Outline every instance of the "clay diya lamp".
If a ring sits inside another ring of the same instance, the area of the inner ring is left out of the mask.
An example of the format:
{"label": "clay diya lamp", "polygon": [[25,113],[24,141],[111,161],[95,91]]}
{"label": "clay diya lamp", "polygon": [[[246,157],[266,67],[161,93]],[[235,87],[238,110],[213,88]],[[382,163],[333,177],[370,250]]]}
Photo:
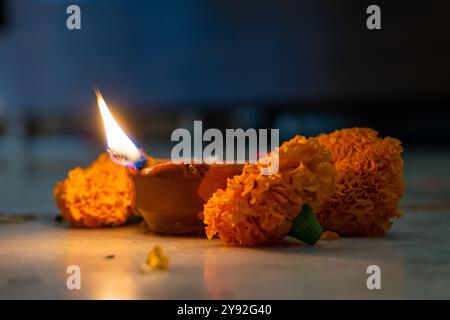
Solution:
{"label": "clay diya lamp", "polygon": [[169,160],[155,160],[147,156],[143,150],[136,146],[120,127],[110,112],[101,94],[97,91],[97,101],[105,129],[108,146],[108,151],[112,160],[121,165],[128,167],[135,187],[135,208],[142,215],[151,231],[159,233],[172,234],[204,234],[204,229],[202,217],[203,206],[216,190],[226,187],[227,179],[242,172],[243,165],[237,164],[191,164],[175,163]]}
{"label": "clay diya lamp", "polygon": [[156,163],[137,170],[130,170],[135,186],[135,202],[136,210],[143,216],[150,230],[157,233],[203,235],[205,230],[202,220],[203,206],[217,189],[226,187],[227,179],[239,174],[242,172],[243,165],[235,164],[176,164],[167,160],[156,160]]}

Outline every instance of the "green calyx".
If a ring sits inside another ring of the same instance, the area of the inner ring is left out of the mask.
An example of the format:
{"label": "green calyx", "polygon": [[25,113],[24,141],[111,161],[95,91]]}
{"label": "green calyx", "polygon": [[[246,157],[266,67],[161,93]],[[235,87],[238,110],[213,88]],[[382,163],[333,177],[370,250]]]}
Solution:
{"label": "green calyx", "polygon": [[318,221],[311,207],[307,204],[303,205],[303,206],[301,211],[293,221],[292,227],[289,233],[289,235],[308,244],[312,245],[316,243],[320,238],[323,232],[323,228]]}

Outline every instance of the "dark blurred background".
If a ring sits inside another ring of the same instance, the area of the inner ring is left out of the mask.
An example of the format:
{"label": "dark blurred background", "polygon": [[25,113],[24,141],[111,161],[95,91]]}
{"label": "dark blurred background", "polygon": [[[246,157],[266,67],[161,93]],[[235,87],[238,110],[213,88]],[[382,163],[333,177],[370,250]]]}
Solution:
{"label": "dark blurred background", "polygon": [[[408,143],[449,143],[448,106],[450,94],[450,21],[447,16],[450,9],[449,1],[414,2],[404,1],[378,2],[382,10],[382,30],[370,31],[365,27],[367,1],[306,0],[302,1],[112,1],[0,0],[0,98],[2,109],[3,132],[8,131],[9,116],[24,117],[27,134],[32,135],[88,131],[96,124],[93,87],[99,87],[109,102],[132,123],[137,135],[166,137],[179,123],[191,117],[204,119],[207,125],[218,127],[280,127],[284,139],[296,133],[314,134],[340,127],[359,125],[373,126],[382,132],[403,138]],[[77,3],[82,9],[82,30],[70,32],[65,25],[67,5]]]}
{"label": "dark blurred background", "polygon": [[[191,127],[194,119],[204,120],[204,127],[231,128],[279,128],[283,140],[297,134],[314,135],[343,127],[368,126],[377,129],[381,134],[400,138],[408,149],[438,148],[439,154],[450,147],[450,1],[347,1],[324,0],[270,1],[259,0],[239,1],[118,1],[94,0],[72,1],[42,0],[0,0],[0,168],[13,182],[18,175],[36,175],[51,169],[56,173],[47,181],[48,188],[72,166],[87,163],[104,148],[104,137],[97,113],[93,88],[98,87],[124,127],[155,156],[168,156],[170,133],[177,127]],[[369,31],[366,27],[366,8],[371,4],[379,4],[382,14],[382,30]],[[71,3],[81,6],[81,30],[71,31],[66,28],[66,9]],[[5,193],[14,196],[7,183],[3,183]],[[40,179],[35,188],[43,186]]]}

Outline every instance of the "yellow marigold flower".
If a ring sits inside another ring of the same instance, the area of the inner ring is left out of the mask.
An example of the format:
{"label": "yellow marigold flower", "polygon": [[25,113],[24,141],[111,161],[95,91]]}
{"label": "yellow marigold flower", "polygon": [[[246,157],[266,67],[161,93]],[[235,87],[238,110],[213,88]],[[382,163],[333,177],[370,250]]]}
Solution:
{"label": "yellow marigold flower", "polygon": [[145,264],[142,268],[142,271],[147,272],[145,271],[158,270],[167,270],[167,269],[169,265],[169,257],[165,255],[162,249],[159,245],[155,245],[152,250],[148,253],[147,259]]}
{"label": "yellow marigold flower", "polygon": [[333,196],[326,204],[316,211],[316,215],[324,229],[332,230],[344,235],[365,236],[379,236],[384,234],[390,227],[392,223],[390,219],[401,215],[398,206],[403,190],[403,161],[401,155],[402,149],[400,140],[387,137],[383,139],[379,137],[376,131],[366,128],[353,128],[336,131],[330,134],[323,134],[318,137],[319,141],[332,152],[337,173],[336,180],[336,188]]}
{"label": "yellow marigold flower", "polygon": [[99,227],[123,224],[133,212],[134,194],[134,189],[126,168],[112,162],[107,154],[101,154],[97,160],[88,167],[84,169],[78,167],[70,171],[67,179],[58,183],[54,190],[57,206],[65,220],[78,227]]}
{"label": "yellow marigold flower", "polygon": [[204,222],[206,226],[206,233],[209,239],[217,234],[226,244],[255,245],[271,244],[277,242],[287,235],[291,228],[293,219],[297,216],[303,204],[308,204],[314,209],[322,205],[331,195],[334,189],[335,177],[335,170],[330,152],[320,145],[316,138],[308,138],[297,136],[287,142],[283,143],[279,149],[266,157],[279,157],[279,172],[272,175],[261,175],[260,170],[267,159],[262,159],[256,164],[246,164],[241,175],[236,176],[228,180],[226,189],[219,189],[204,206]]}

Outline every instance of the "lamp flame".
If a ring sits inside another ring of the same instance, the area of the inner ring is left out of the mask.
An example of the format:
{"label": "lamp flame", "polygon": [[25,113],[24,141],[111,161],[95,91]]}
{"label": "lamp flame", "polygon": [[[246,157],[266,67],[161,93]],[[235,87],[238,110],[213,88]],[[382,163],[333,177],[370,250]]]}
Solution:
{"label": "lamp flame", "polygon": [[97,102],[103,122],[107,140],[108,151],[112,160],[118,164],[137,169],[142,168],[146,162],[146,157],[144,152],[134,144],[130,138],[125,133],[118,124],[112,115],[100,92],[96,89]]}

